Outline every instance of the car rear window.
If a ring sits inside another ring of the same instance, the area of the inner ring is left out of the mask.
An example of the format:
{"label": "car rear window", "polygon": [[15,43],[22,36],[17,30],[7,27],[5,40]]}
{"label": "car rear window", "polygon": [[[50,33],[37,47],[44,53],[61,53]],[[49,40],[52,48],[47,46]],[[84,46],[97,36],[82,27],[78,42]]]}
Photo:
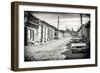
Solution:
{"label": "car rear window", "polygon": [[81,39],[72,39],[72,43],[79,43],[84,41]]}

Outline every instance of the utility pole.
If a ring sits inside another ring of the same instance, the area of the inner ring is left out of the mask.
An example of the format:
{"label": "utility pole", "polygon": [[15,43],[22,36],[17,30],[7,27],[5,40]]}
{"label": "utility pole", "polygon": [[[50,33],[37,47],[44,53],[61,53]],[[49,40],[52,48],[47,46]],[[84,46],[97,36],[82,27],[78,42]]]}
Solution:
{"label": "utility pole", "polygon": [[66,37],[68,33],[67,29],[67,26],[66,24],[65,31]]}
{"label": "utility pole", "polygon": [[[83,24],[82,19],[82,14],[80,14],[80,18],[81,26],[82,27],[82,22]],[[81,27],[81,33],[82,33],[81,37],[83,37],[83,30]]]}
{"label": "utility pole", "polygon": [[59,17],[58,15],[57,27],[58,31],[57,32],[57,40],[59,37]]}
{"label": "utility pole", "polygon": [[73,29],[72,27],[71,35],[73,36]]}

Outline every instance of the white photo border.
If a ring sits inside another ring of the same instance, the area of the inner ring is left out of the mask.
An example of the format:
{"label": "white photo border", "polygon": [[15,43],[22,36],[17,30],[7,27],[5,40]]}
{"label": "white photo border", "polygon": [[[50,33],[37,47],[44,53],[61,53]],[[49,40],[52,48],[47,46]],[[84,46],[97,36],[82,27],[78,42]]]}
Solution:
{"label": "white photo border", "polygon": [[[18,63],[19,68],[33,68],[38,67],[36,68],[41,67],[45,67],[60,66],[66,66],[64,65],[68,66],[67,65],[69,66],[74,65],[78,65],[91,64],[95,64],[95,57],[96,59],[95,54],[96,49],[95,51],[96,42],[95,44],[96,39],[94,38],[96,38],[95,33],[96,35],[95,30],[96,32],[95,28],[96,30],[95,26],[96,27],[95,23],[96,24],[95,20],[96,16],[95,13],[95,9],[91,9],[79,8],[71,8],[67,7],[69,8],[65,7],[67,8],[63,7],[54,7],[46,6],[42,6],[32,5],[34,6],[28,5],[19,5],[18,8],[19,8],[19,12],[17,13],[19,13],[18,18],[19,24],[18,22],[19,26],[19,31],[18,29],[19,33],[19,34],[18,38],[19,37],[18,41],[19,39],[18,46],[19,44],[18,48],[19,46],[18,50],[19,54],[18,55],[18,61],[19,65]],[[91,33],[90,31],[91,35],[90,39],[91,41],[91,56],[90,54],[91,58],[89,59],[80,59],[74,60],[76,59],[70,60],[65,60],[49,61],[38,61],[24,62],[24,11],[39,11],[43,12],[41,11],[50,12],[55,12],[70,13],[87,13],[91,15],[91,23],[90,21],[91,25],[91,31],[90,29]]]}

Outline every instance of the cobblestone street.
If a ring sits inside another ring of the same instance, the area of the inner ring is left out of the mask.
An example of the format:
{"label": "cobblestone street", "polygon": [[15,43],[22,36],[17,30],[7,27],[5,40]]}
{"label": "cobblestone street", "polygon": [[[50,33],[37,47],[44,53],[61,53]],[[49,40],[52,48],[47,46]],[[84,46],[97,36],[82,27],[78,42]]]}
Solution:
{"label": "cobblestone street", "polygon": [[67,51],[66,47],[67,48],[66,44],[69,43],[70,39],[71,41],[71,37],[67,37],[65,38],[59,39],[50,41],[47,43],[42,45],[34,46],[25,46],[25,56],[28,62],[28,60],[30,60],[35,61],[33,60],[37,61],[40,60],[38,61],[43,60],[61,60],[65,59],[66,56],[62,54],[63,52]]}

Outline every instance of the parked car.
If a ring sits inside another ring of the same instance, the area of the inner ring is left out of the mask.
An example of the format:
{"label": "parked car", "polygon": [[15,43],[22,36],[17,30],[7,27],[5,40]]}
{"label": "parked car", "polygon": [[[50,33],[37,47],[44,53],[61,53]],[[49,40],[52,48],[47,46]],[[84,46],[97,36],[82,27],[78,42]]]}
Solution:
{"label": "parked car", "polygon": [[71,46],[72,53],[75,52],[85,52],[87,49],[87,45],[83,40],[82,38],[76,37],[77,38],[72,38],[71,42],[70,43],[70,48]]}

